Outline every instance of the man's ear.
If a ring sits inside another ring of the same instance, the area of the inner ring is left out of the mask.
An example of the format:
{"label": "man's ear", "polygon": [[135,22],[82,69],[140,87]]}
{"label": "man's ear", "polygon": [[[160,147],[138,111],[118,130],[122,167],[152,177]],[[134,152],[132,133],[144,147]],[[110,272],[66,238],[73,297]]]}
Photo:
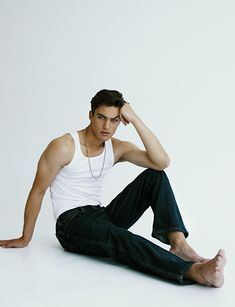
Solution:
{"label": "man's ear", "polygon": [[89,111],[89,117],[90,121],[93,116],[93,112],[91,111]]}

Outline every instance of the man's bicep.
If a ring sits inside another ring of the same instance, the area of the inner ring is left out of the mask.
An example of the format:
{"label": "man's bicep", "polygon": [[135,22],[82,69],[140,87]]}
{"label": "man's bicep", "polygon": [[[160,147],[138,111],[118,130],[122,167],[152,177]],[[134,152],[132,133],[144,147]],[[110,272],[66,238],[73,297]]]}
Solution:
{"label": "man's bicep", "polygon": [[38,163],[37,168],[37,169],[33,184],[32,189],[40,193],[45,193],[48,187],[59,170],[59,168],[55,166],[52,166],[46,159],[44,155],[42,155]]}
{"label": "man's bicep", "polygon": [[36,191],[40,193],[45,193],[47,189],[51,183],[62,167],[63,165],[64,158],[64,154],[61,149],[61,148],[58,147],[58,144],[53,143],[53,140],[44,151],[41,156],[39,160],[37,165],[37,169],[35,177],[33,184],[33,189]]}
{"label": "man's bicep", "polygon": [[127,161],[134,164],[140,165],[143,160],[145,160],[145,152],[146,151],[142,150],[134,144],[129,142],[125,142],[124,146],[124,151],[122,156],[121,161]]}
{"label": "man's bicep", "polygon": [[150,159],[146,151],[141,149],[134,144],[127,142],[125,150],[123,155],[121,161],[127,161],[134,164],[145,168],[149,168],[156,169],[156,167],[152,161]]}

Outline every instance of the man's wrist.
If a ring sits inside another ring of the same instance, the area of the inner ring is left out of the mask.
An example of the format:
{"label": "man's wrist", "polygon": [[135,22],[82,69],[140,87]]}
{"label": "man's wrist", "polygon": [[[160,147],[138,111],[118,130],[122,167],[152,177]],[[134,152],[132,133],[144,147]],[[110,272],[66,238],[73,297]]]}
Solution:
{"label": "man's wrist", "polygon": [[32,236],[27,235],[23,233],[21,239],[22,237],[22,239],[27,245],[31,240]]}
{"label": "man's wrist", "polygon": [[130,122],[135,126],[143,123],[141,119],[137,116]]}

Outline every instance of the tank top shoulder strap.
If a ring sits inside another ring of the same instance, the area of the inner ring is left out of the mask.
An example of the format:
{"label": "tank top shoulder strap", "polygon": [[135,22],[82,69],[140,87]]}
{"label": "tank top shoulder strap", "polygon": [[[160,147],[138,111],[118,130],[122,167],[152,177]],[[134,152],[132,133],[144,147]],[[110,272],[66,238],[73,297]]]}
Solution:
{"label": "tank top shoulder strap", "polygon": [[80,143],[79,136],[77,131],[68,131],[69,135],[70,133],[75,143],[75,152],[81,153]]}
{"label": "tank top shoulder strap", "polygon": [[108,156],[112,165],[114,164],[114,155],[112,141],[110,138],[109,140],[108,140],[105,142],[107,151],[108,152]]}

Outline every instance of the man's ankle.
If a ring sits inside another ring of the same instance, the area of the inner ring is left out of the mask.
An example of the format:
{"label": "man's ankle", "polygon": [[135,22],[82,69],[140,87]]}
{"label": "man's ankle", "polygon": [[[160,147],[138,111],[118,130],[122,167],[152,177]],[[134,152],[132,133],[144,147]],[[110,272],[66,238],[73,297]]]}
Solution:
{"label": "man's ankle", "polygon": [[201,264],[197,263],[195,263],[191,265],[187,270],[184,275],[186,279],[192,280],[199,283],[202,283],[202,279],[201,281],[199,271]]}
{"label": "man's ankle", "polygon": [[184,246],[186,243],[185,237],[183,233],[184,232],[177,231],[173,231],[175,232],[170,232],[168,233],[168,237],[170,244],[172,248],[178,248]]}

